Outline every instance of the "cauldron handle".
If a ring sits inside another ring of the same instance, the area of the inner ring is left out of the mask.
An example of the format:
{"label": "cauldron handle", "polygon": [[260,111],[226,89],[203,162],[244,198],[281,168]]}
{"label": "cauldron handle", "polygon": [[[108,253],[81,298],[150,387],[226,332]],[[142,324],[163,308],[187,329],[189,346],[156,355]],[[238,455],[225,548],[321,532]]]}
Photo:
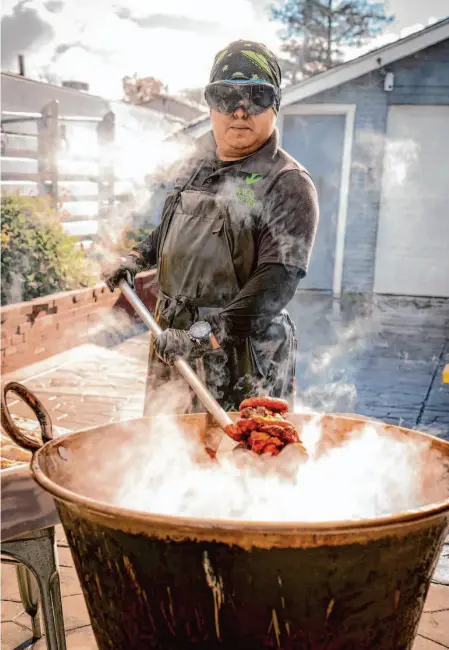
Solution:
{"label": "cauldron handle", "polygon": [[[3,427],[8,434],[19,446],[32,452],[37,450],[44,444],[53,439],[52,425],[50,417],[46,409],[37,397],[24,385],[17,382],[11,381],[4,386],[1,392],[1,423]],[[11,392],[15,394],[29,406],[37,417],[40,427],[42,439],[42,443],[28,436],[16,426],[13,420],[7,404],[7,394]]]}

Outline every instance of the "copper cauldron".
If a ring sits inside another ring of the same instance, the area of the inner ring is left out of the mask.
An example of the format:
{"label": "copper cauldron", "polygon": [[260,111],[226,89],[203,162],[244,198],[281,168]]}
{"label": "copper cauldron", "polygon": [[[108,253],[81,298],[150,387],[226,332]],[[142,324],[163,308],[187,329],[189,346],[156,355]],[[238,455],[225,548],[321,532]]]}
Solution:
{"label": "copper cauldron", "polygon": [[[133,441],[149,430],[149,418],[143,418],[82,431],[47,443],[34,454],[31,467],[35,480],[54,497],[66,533],[100,650],[125,650],[155,648],[166,650],[189,648],[247,650],[270,648],[308,650],[411,650],[431,578],[448,527],[449,499],[401,514],[362,520],[319,523],[267,523],[196,519],[146,514],[115,506],[101,476],[102,459],[116,457],[116,476],[132,470]],[[323,427],[328,444],[336,444],[361,424],[358,417],[324,416]],[[179,421],[191,435],[206,432],[211,423],[207,414],[180,416]],[[424,434],[389,426],[394,435],[422,441]],[[449,443],[430,437],[431,445],[449,461]],[[306,416],[292,414],[290,419],[300,427]]]}

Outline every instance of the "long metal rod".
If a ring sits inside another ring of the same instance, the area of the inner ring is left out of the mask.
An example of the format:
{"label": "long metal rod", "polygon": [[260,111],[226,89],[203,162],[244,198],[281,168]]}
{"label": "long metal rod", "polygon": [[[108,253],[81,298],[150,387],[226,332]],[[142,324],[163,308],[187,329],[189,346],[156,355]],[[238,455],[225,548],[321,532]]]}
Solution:
{"label": "long metal rod", "polygon": [[[232,423],[232,419],[228,415],[215,399],[188,363],[188,362],[182,359],[178,359],[174,365],[187,382],[203,404],[206,409],[215,419],[219,425],[223,428]],[[120,289],[130,303],[134,308],[142,320],[147,326],[154,336],[158,336],[163,331],[157,323],[152,315],[126,281],[122,280],[119,284]]]}

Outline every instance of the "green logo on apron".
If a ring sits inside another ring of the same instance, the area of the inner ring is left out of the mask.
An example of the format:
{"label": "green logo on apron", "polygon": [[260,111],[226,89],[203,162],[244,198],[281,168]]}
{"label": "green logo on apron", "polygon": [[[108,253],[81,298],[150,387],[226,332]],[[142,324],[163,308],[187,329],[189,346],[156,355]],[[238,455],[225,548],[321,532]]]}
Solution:
{"label": "green logo on apron", "polygon": [[259,174],[253,173],[251,175],[246,177],[246,183],[249,185],[253,184],[263,179],[263,176]]}
{"label": "green logo on apron", "polygon": [[245,187],[241,187],[236,190],[236,198],[240,201],[247,204],[247,205],[252,206],[255,204],[255,191],[251,189]]}

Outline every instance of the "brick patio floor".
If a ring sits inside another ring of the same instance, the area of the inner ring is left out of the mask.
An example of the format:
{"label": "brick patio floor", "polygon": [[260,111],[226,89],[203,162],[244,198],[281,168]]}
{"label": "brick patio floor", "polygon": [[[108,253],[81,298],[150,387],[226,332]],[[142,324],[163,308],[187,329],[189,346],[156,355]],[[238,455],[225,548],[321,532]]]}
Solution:
{"label": "brick patio floor", "polygon": [[[449,307],[446,301],[378,299],[373,303],[346,300],[341,302],[320,296],[299,295],[291,306],[291,313],[298,327],[300,346],[297,371],[299,400],[308,406],[326,411],[359,413],[449,437],[449,386],[441,384],[442,367],[449,361]],[[55,425],[74,430],[142,415],[147,353],[147,334],[143,333],[109,348],[91,343],[4,376],[3,381],[14,379],[25,383],[47,406]],[[449,646],[449,537],[434,574],[414,650],[436,650]],[[64,613],[69,650],[90,650],[96,648],[84,601],[63,531],[58,528],[58,551],[61,570]],[[30,621],[21,605],[14,567],[2,564],[2,649],[46,648],[44,638],[32,645]],[[11,411],[29,418],[29,410],[17,402],[11,402]]]}

